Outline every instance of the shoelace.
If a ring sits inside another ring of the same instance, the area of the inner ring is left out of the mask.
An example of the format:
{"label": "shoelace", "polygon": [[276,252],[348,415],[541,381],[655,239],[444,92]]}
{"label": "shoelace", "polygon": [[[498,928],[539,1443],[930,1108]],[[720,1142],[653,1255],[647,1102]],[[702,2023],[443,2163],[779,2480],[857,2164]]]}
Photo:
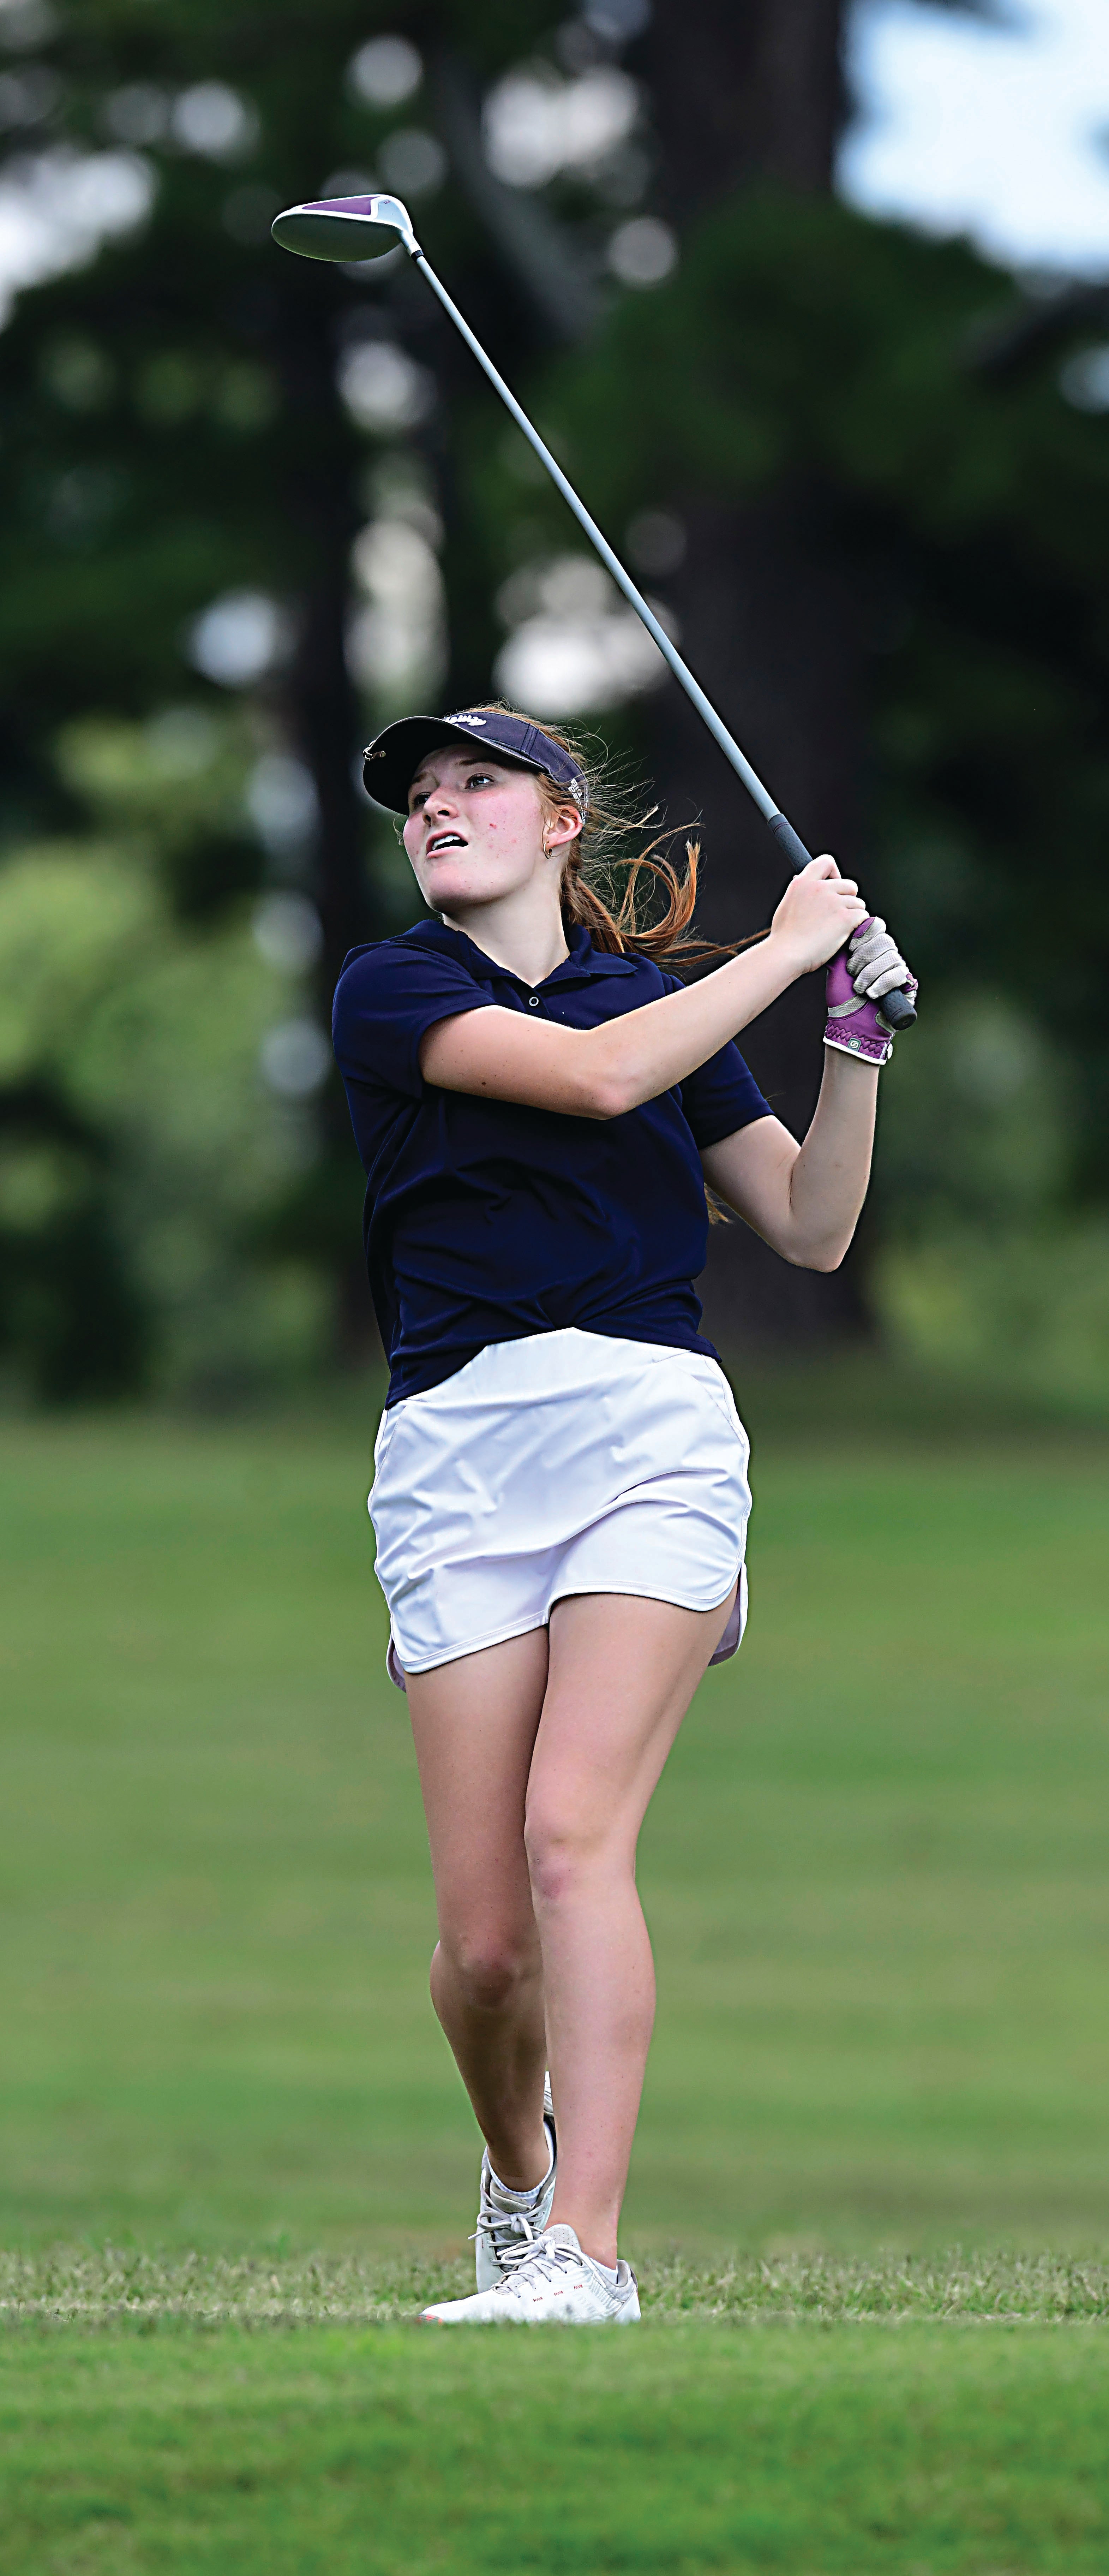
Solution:
{"label": "shoelace", "polygon": [[584,2258],[567,2245],[549,2245],[541,2235],[529,2246],[523,2245],[507,2250],[503,2258],[505,2268],[514,2270],[526,2264],[534,2265],[535,2273],[555,2281],[561,2273],[578,2271],[582,2267]]}
{"label": "shoelace", "polygon": [[[511,2266],[527,2259],[539,2241],[542,2231],[537,2229],[525,2213],[495,2212],[482,2219],[468,2241],[476,2242],[484,2238],[493,2239],[501,2267]],[[499,2242],[502,2231],[522,2239],[518,2244],[503,2244]]]}

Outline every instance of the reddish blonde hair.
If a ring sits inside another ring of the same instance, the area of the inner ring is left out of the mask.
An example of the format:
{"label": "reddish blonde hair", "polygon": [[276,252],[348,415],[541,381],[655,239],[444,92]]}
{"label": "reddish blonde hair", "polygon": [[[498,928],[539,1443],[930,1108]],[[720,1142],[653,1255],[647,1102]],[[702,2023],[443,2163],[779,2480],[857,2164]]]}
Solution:
{"label": "reddish blonde hair", "polygon": [[[604,756],[596,757],[582,738],[567,735],[546,721],[538,727],[570,754],[587,779],[590,800],[580,835],[566,848],[560,893],[565,927],[586,927],[595,950],[611,954],[631,953],[688,966],[730,956],[746,941],[724,946],[701,938],[691,927],[696,904],[700,840],[686,838],[684,871],[674,864],[671,845],[682,836],[680,827],[661,831],[648,845],[629,854],[628,842],[646,829],[657,809],[633,813],[625,788],[612,776]],[[578,809],[571,797],[540,772],[536,779],[545,816],[550,821]],[[526,723],[539,724],[539,720],[496,700],[475,708],[474,712],[511,714]],[[651,897],[661,898],[661,911],[651,904]]]}

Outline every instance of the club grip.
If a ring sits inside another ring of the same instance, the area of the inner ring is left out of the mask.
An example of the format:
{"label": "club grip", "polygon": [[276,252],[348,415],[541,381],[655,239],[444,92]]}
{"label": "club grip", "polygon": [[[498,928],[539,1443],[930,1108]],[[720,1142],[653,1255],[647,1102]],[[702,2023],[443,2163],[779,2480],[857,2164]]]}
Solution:
{"label": "club grip", "polygon": [[876,1007],[893,1032],[900,1031],[915,1024],[917,1017],[916,1008],[908,992],[900,988],[894,988],[882,997]]}
{"label": "club grip", "polygon": [[[785,815],[780,812],[768,818],[768,827],[776,842],[796,873],[800,873],[810,862],[811,854]],[[896,988],[884,996],[878,1007],[892,1032],[906,1029],[915,1023],[917,1015],[912,999],[906,991]]]}
{"label": "club grip", "polygon": [[811,854],[784,814],[779,812],[768,819],[768,827],[782,852],[795,872],[799,873],[810,864]]}

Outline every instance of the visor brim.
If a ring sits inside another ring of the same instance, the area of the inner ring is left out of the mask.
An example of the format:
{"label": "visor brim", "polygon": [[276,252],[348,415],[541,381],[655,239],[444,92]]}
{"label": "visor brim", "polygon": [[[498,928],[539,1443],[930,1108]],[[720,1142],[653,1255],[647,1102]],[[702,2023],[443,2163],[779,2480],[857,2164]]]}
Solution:
{"label": "visor brim", "polygon": [[363,779],[367,794],[376,805],[406,816],[412,779],[424,756],[444,743],[463,745],[474,754],[483,753],[491,761],[526,770],[536,775],[550,775],[541,761],[482,740],[464,726],[452,724],[448,719],[417,716],[398,720],[379,735],[363,757]]}

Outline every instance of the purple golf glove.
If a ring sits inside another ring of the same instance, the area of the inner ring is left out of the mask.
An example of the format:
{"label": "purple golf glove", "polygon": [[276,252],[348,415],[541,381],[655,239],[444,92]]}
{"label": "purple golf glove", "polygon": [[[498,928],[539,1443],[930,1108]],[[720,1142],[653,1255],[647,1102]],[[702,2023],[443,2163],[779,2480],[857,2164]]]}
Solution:
{"label": "purple golf glove", "polygon": [[881,1012],[881,998],[898,986],[915,999],[918,988],[883,920],[868,916],[829,965],[826,987],[828,1016],[823,1043],[882,1067],[893,1052],[893,1035]]}

